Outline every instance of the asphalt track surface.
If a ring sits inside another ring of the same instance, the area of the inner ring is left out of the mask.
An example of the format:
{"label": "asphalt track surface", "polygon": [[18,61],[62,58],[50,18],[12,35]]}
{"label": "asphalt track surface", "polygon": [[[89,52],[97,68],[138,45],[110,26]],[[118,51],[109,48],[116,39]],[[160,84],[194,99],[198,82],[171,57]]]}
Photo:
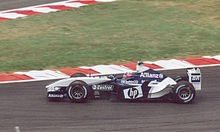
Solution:
{"label": "asphalt track surface", "polygon": [[0,11],[8,10],[13,9],[21,8],[26,7],[38,5],[50,3],[62,1],[66,1],[64,0],[0,0]]}
{"label": "asphalt track surface", "polygon": [[[108,100],[92,100],[85,104],[73,104],[68,101],[52,102],[47,101],[46,96],[46,91],[44,87],[47,84],[52,81],[34,82],[25,83],[3,84],[0,85],[0,132],[15,132],[15,126],[19,126],[21,132],[82,132],[125,131],[127,132],[140,131],[144,132],[149,131],[153,132],[164,131],[168,132],[173,131],[183,132],[188,131],[219,132],[220,130],[220,67],[211,67],[207,68],[202,68],[203,87],[202,92],[198,93],[194,104],[182,105],[164,101],[129,102],[112,102]],[[0,11],[25,7],[61,1],[64,0],[0,0]],[[173,71],[164,71],[165,75],[174,76],[184,74],[184,70],[177,70]]]}
{"label": "asphalt track surface", "polygon": [[[89,132],[118,131],[122,132],[147,131],[153,132],[164,131],[168,132],[173,131],[183,132],[188,131],[201,131],[206,132],[208,131],[215,132],[220,132],[220,83],[220,67],[210,67],[208,68],[202,68],[203,87],[202,92],[198,93],[194,103],[183,105],[161,100],[157,101],[133,102],[112,102],[108,100],[91,100],[87,103],[81,104],[70,103],[68,100],[59,102],[51,102],[47,100],[46,95],[45,85],[52,81],[35,82],[6,84],[0,84],[0,132],[15,132],[15,126],[19,126],[21,132]],[[162,72],[169,76],[176,76],[185,73],[185,70],[177,70],[173,71],[164,71]]]}

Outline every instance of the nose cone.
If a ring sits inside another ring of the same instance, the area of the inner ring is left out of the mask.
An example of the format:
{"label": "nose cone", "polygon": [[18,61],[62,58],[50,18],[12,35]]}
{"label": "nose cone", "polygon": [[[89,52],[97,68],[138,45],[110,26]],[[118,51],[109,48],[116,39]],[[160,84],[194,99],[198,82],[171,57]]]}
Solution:
{"label": "nose cone", "polygon": [[55,82],[53,82],[45,86],[46,89],[53,87],[55,87],[53,86],[57,83]]}

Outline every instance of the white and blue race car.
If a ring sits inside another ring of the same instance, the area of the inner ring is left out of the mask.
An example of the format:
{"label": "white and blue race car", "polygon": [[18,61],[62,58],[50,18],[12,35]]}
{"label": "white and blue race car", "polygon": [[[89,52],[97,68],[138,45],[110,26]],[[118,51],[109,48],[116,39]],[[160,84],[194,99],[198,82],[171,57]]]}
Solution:
{"label": "white and blue race car", "polygon": [[96,96],[101,96],[103,93],[105,96],[110,95],[114,95],[117,99],[122,100],[133,100],[154,99],[166,97],[171,99],[177,103],[183,103],[181,104],[191,103],[194,99],[196,95],[196,91],[201,90],[201,73],[199,68],[195,68],[187,69],[187,75],[182,77],[180,76],[175,79],[170,78],[165,75],[147,67],[143,67],[143,63],[138,63],[137,68],[137,72],[131,73],[126,73],[122,78],[118,78],[114,75],[94,75],[86,76],[85,74],[79,73],[74,74],[72,77],[65,79],[59,80],[50,84],[46,86],[47,92],[47,97],[50,99],[64,98],[68,98],[72,102],[80,103],[85,102],[89,99],[93,98]]}

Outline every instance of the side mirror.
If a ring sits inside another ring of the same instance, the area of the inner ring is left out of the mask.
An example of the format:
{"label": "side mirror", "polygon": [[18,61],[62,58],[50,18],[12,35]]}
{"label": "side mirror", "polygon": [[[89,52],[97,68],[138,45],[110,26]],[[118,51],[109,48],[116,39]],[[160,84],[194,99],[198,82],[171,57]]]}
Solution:
{"label": "side mirror", "polygon": [[116,79],[115,75],[111,75],[107,76],[109,79],[114,80]]}

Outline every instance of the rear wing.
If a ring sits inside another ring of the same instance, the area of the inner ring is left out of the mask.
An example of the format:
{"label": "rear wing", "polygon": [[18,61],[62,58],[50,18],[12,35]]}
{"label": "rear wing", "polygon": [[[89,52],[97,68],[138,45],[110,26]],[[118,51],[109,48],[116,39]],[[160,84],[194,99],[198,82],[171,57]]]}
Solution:
{"label": "rear wing", "polygon": [[201,72],[199,68],[191,68],[187,69],[187,74],[189,78],[189,82],[194,86],[195,90],[199,91],[200,90],[201,90],[202,79],[201,76]]}

